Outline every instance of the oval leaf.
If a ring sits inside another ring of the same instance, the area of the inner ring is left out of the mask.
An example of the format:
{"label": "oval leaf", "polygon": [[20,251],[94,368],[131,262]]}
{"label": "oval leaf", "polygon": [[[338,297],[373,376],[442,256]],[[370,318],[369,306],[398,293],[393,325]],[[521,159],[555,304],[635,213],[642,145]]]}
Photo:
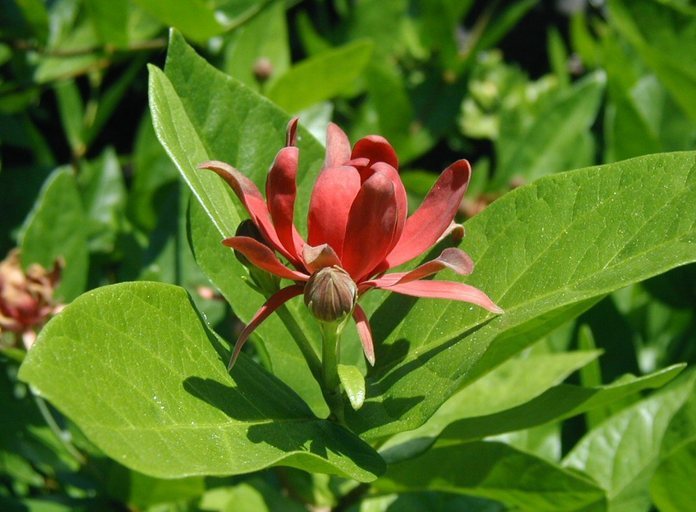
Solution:
{"label": "oval leaf", "polygon": [[34,349],[28,354],[19,377],[33,386],[75,422],[96,445],[112,458],[136,470],[155,476],[169,478],[197,475],[218,475],[247,473],[280,464],[318,472],[327,472],[363,481],[373,480],[385,464],[372,449],[346,430],[328,421],[313,417],[307,406],[288,388],[247,358],[240,359],[231,378],[226,369],[228,354],[216,349],[217,339],[206,328],[183,289],[165,284],[141,282],[108,286],[83,295],[44,328]]}

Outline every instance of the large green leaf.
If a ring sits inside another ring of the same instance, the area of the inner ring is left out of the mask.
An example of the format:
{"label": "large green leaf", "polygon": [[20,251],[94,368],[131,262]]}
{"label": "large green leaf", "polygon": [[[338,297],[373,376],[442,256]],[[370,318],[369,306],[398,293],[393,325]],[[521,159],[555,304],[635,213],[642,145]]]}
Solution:
{"label": "large green leaf", "polygon": [[610,418],[585,436],[564,459],[564,467],[583,471],[592,477],[607,492],[611,511],[636,512],[649,509],[648,483],[656,468],[659,460],[663,439],[670,423],[674,417],[693,393],[696,380],[696,373],[691,372],[665,389]]}
{"label": "large green leaf", "polygon": [[590,168],[548,177],[506,195],[467,223],[467,236],[461,245],[478,265],[467,282],[486,291],[506,312],[496,318],[479,309],[462,303],[410,299],[391,294],[383,303],[365,302],[374,311],[371,318],[377,349],[377,367],[368,377],[367,400],[357,415],[347,411],[350,425],[370,438],[419,427],[455,390],[477,378],[565,320],[574,317],[609,292],[696,259],[696,153],[675,153],[643,157],[614,164]]}
{"label": "large green leaf", "polygon": [[604,492],[588,478],[563,469],[541,459],[517,450],[502,443],[492,442],[475,442],[471,443],[443,444],[414,459],[389,466],[387,473],[373,484],[380,489],[388,491],[404,491],[433,490],[466,494],[500,500],[523,510],[536,511],[557,511],[586,510],[593,506],[600,506],[604,499]]}
{"label": "large green leaf", "polygon": [[88,261],[86,217],[75,179],[69,169],[63,168],[57,170],[48,178],[28,219],[21,243],[22,253],[22,263],[25,267],[35,262],[47,269],[52,269],[56,259],[61,258],[65,264],[61,276],[61,283],[55,294],[60,300],[70,301],[84,291],[87,281]]}
{"label": "large green leaf", "polygon": [[330,422],[314,417],[304,403],[286,386],[245,357],[240,359],[231,378],[226,369],[227,352],[219,352],[219,342],[203,323],[183,289],[165,284],[141,282],[104,287],[83,295],[44,328],[35,347],[28,355],[20,371],[20,376],[73,420],[97,446],[114,459],[134,469],[154,476],[170,478],[201,474],[219,475],[251,472],[276,464],[295,466],[310,471],[333,473],[363,481],[372,480],[383,468],[383,462],[373,450],[348,431]]}

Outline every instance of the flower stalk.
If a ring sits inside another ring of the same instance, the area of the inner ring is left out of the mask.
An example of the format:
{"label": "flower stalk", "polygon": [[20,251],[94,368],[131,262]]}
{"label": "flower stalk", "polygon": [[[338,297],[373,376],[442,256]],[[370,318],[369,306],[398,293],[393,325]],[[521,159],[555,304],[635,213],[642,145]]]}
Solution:
{"label": "flower stalk", "polygon": [[322,388],[325,399],[334,417],[340,422],[343,420],[343,404],[340,387],[340,380],[338,372],[338,365],[340,350],[340,344],[341,334],[345,325],[345,320],[341,321],[327,322],[320,321],[322,336]]}

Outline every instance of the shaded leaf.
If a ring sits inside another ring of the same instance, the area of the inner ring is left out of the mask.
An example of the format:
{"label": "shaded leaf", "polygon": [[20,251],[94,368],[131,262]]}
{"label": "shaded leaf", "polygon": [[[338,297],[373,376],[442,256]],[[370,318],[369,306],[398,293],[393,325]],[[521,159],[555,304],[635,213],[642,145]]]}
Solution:
{"label": "shaded leaf", "polygon": [[604,499],[604,492],[587,478],[510,447],[502,443],[488,442],[475,442],[438,445],[419,457],[390,466],[386,474],[374,483],[377,488],[390,492],[399,491],[433,490],[466,494],[499,500],[524,510],[572,511],[600,505]]}
{"label": "shaded leaf", "polygon": [[592,477],[607,493],[611,510],[631,512],[649,509],[648,483],[658,464],[663,437],[672,419],[692,394],[696,380],[696,373],[691,372],[663,390],[613,416],[591,431],[581,440],[565,458],[563,462],[565,467],[583,471]]}
{"label": "shaded leaf", "polygon": [[47,180],[34,207],[27,220],[21,242],[22,256],[22,265],[26,268],[32,263],[37,263],[48,269],[53,268],[55,261],[60,258],[64,259],[65,266],[61,274],[61,281],[56,293],[58,299],[69,302],[84,291],[87,279],[88,259],[86,220],[76,181],[69,169],[62,168],[55,171]]}

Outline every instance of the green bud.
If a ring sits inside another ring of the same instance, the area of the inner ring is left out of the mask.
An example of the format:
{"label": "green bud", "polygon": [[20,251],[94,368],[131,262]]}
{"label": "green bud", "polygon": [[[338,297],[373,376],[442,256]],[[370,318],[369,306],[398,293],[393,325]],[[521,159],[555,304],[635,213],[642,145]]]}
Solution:
{"label": "green bud", "polygon": [[341,320],[351,313],[356,303],[358,293],[357,286],[348,273],[340,267],[333,266],[323,268],[311,276],[305,286],[304,293],[304,302],[316,318],[324,322],[333,322]]}

